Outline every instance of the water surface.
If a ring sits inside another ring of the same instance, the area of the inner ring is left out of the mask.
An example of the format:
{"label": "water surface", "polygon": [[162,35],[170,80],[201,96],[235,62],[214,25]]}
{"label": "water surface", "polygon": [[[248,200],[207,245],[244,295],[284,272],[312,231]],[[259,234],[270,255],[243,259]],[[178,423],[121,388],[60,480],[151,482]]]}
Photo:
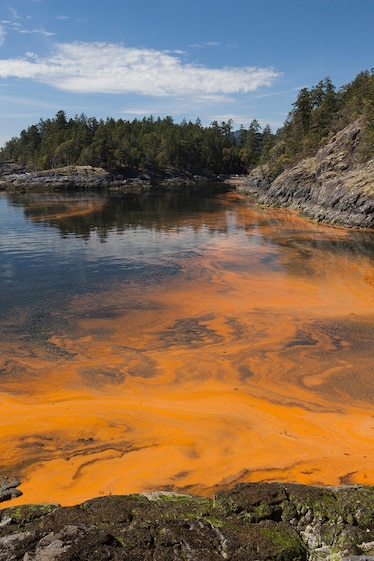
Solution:
{"label": "water surface", "polygon": [[204,190],[105,197],[94,194],[0,196],[0,374],[1,378],[0,475],[20,476],[24,495],[15,502],[52,501],[70,505],[100,494],[138,492],[159,489],[207,494],[240,481],[289,481],[333,485],[351,483],[374,484],[373,452],[374,436],[373,411],[374,235],[317,225],[287,211],[260,208],[228,189],[208,186]]}

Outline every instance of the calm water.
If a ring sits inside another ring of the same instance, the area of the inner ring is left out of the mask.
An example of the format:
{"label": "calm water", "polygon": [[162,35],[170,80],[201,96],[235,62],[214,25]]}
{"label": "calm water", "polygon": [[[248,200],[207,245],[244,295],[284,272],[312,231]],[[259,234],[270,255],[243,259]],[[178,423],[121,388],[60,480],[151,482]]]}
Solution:
{"label": "calm water", "polygon": [[8,321],[0,323],[1,337],[7,337],[12,321],[22,309],[23,324],[21,328],[26,336],[52,332],[54,327],[51,323],[51,310],[62,306],[76,295],[105,291],[115,283],[136,283],[140,287],[181,273],[180,259],[202,252],[214,237],[227,237],[235,228],[230,222],[231,207],[224,209],[224,202],[219,193],[227,189],[207,186],[199,195],[192,190],[184,193],[129,195],[118,197],[104,197],[93,195],[19,195],[0,198],[0,280],[2,288],[0,295],[0,315]]}
{"label": "calm water", "polygon": [[[260,266],[268,267],[270,276],[274,269],[284,268],[287,275],[311,273],[308,264],[312,249],[320,250],[325,261],[334,258],[337,253],[348,259],[359,259],[364,256],[374,263],[374,234],[354,232],[343,238],[331,229],[312,228],[310,223],[305,222],[305,231],[294,227],[290,230],[281,213],[277,216],[273,211],[258,210],[252,214],[252,223],[243,223],[237,218],[242,206],[251,208],[251,202],[228,196],[229,191],[223,187],[207,186],[205,190],[173,193],[133,194],[116,197],[102,197],[98,195],[30,195],[0,196],[0,313],[2,318],[11,318],[21,309],[32,314],[44,313],[75,295],[105,290],[115,282],[129,282],[141,285],[182,274],[181,259],[202,255],[214,245],[216,240],[229,240],[236,244],[259,252]],[[282,264],[283,257],[294,251],[294,259]]]}
{"label": "calm water", "polygon": [[2,463],[0,473],[22,477],[25,501],[48,500],[71,503],[93,495],[164,488],[208,493],[237,481],[274,479],[329,484],[374,482],[373,459],[374,429],[371,408],[374,396],[372,351],[374,335],[374,232],[353,232],[316,225],[284,210],[260,209],[228,188],[209,185],[199,190],[105,196],[94,194],[0,195],[0,368],[3,417],[0,426]]}

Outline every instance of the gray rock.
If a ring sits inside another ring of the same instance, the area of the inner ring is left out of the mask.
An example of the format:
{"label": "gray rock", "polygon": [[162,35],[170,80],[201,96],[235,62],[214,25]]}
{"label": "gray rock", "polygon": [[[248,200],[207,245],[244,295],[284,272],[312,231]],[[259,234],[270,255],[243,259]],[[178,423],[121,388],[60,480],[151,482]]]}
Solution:
{"label": "gray rock", "polygon": [[244,483],[216,494],[214,499],[162,492],[145,495],[111,496],[94,499],[73,507],[63,507],[56,505],[27,505],[6,508],[2,512],[2,520],[7,521],[0,529],[0,561],[101,561],[105,559],[139,561],[220,561],[224,559],[232,561],[374,561],[374,487],[359,486],[332,488],[276,483]]}
{"label": "gray rock", "polygon": [[238,187],[238,191],[244,194],[253,195],[262,203],[289,207],[300,210],[305,215],[317,221],[355,228],[374,228],[374,159],[363,164],[359,162],[358,154],[360,134],[362,125],[360,119],[341,131],[324,146],[319,149],[315,157],[302,160],[290,169],[285,171],[276,178],[272,178],[268,168],[258,168],[250,174],[245,184]]}
{"label": "gray rock", "polygon": [[0,502],[6,501],[21,496],[22,492],[16,488],[21,484],[18,479],[14,478],[10,480],[6,477],[0,478]]}

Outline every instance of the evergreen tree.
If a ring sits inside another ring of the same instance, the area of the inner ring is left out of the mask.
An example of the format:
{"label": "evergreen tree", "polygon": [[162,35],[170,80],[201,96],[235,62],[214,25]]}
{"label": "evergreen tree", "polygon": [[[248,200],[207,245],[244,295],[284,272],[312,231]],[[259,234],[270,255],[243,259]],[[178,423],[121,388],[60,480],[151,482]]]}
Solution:
{"label": "evergreen tree", "polygon": [[239,152],[240,159],[244,164],[247,170],[250,171],[252,169],[258,164],[260,156],[262,135],[261,134],[261,128],[257,120],[255,119],[251,121],[248,129],[244,135],[241,131],[241,144]]}

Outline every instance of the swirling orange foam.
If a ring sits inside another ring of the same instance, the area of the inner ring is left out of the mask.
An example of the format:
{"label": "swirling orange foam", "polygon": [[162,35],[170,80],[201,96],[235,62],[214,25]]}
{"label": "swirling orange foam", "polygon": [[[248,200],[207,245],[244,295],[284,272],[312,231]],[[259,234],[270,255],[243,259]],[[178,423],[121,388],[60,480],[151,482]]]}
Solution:
{"label": "swirling orange foam", "polygon": [[[240,481],[282,481],[329,485],[352,483],[374,484],[374,419],[372,407],[374,390],[372,352],[374,318],[374,270],[370,259],[359,254],[353,259],[342,252],[325,252],[323,241],[335,241],[337,246],[349,236],[348,232],[315,226],[287,213],[268,212],[266,220],[259,212],[243,206],[235,219],[242,224],[252,224],[256,213],[256,228],[248,232],[247,242],[230,237],[214,238],[201,254],[181,259],[182,273],[174,278],[143,287],[121,284],[102,295],[73,298],[68,309],[53,311],[66,317],[70,327],[50,338],[48,347],[0,343],[2,372],[0,435],[1,473],[20,477],[23,496],[11,502],[57,502],[66,506],[100,495],[167,490],[207,495]],[[300,259],[299,232],[316,243],[308,250],[307,265]],[[250,237],[258,234],[268,241],[259,253]],[[263,263],[274,255],[274,247],[278,253],[278,266],[271,271]],[[295,233],[294,245],[285,244],[291,232]]]}

